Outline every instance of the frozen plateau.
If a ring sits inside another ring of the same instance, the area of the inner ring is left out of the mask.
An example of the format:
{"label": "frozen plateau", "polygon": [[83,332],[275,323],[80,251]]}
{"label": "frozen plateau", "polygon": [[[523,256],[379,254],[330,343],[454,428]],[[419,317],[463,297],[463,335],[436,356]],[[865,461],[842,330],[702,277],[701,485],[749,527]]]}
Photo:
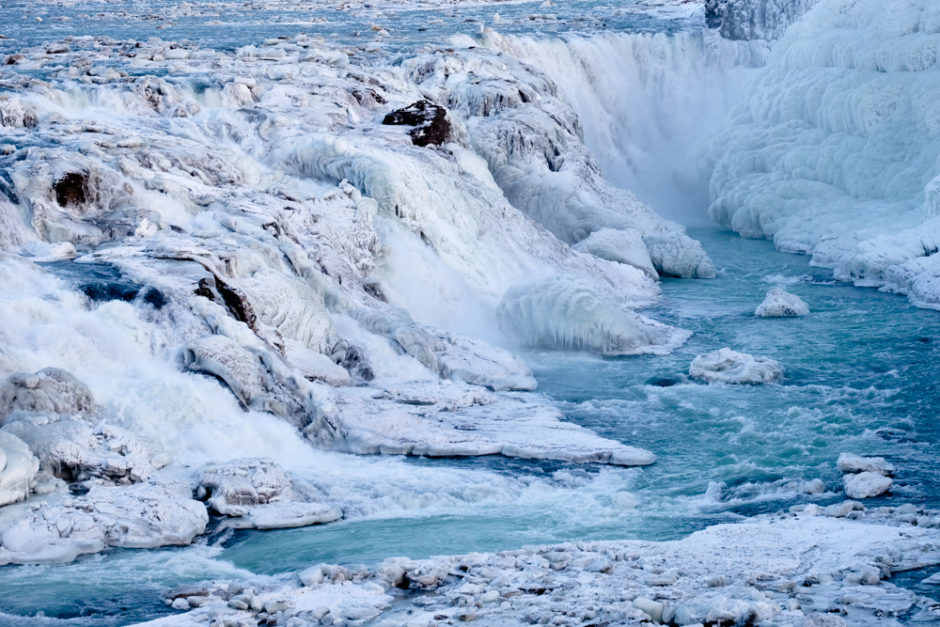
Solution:
{"label": "frozen plateau", "polygon": [[492,625],[940,625],[940,376],[940,40],[938,0],[404,0],[354,1],[4,0],[0,4],[0,626]]}

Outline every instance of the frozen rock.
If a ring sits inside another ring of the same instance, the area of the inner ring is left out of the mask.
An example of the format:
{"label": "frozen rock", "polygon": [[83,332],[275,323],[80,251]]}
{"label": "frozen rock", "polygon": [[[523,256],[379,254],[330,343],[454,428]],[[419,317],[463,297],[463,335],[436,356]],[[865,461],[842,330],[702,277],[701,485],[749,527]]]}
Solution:
{"label": "frozen rock", "polygon": [[43,469],[55,476],[71,482],[96,478],[118,483],[131,483],[146,480],[156,471],[157,467],[165,465],[152,446],[122,429],[103,422],[95,426],[86,421],[61,415],[17,412],[7,422],[0,433],[10,433],[23,440],[37,456]]}
{"label": "frozen rock", "polygon": [[843,479],[845,488],[846,495],[855,499],[870,498],[881,495],[889,490],[893,484],[893,480],[877,472],[864,471],[857,474],[853,474],[845,475]]}
{"label": "frozen rock", "polygon": [[722,37],[734,40],[772,40],[782,36],[788,25],[797,20],[819,0],[705,0],[705,16],[707,25],[711,28],[718,29]]}
{"label": "frozen rock", "polygon": [[455,384],[415,383],[408,385],[390,386],[386,389],[348,388],[331,391],[319,400],[319,415],[304,432],[318,444],[332,449],[363,454],[385,453],[441,457],[501,454],[508,457],[563,460],[581,463],[605,463],[627,466],[652,464],[656,458],[648,451],[603,438],[581,427],[561,420],[562,415],[556,408],[523,395],[492,394],[475,387]]}
{"label": "frozen rock", "polygon": [[668,352],[686,340],[688,335],[639,315],[619,308],[602,298],[585,285],[561,278],[510,288],[503,297],[498,313],[501,328],[511,337],[528,346],[564,350],[585,350],[605,355],[660,354]]}
{"label": "frozen rock", "polygon": [[64,500],[59,504],[46,503],[11,524],[0,533],[0,563],[39,563],[71,561],[81,554],[101,551],[107,547],[146,548],[169,545],[190,544],[195,536],[204,532],[208,519],[204,504],[192,499],[188,487],[181,484],[140,483],[132,486],[93,486],[86,495]]}
{"label": "frozen rock", "polygon": [[713,352],[697,356],[691,363],[689,375],[694,378],[702,379],[709,383],[756,384],[775,382],[783,378],[783,368],[777,361],[767,358],[753,356],[735,351],[726,347]]}
{"label": "frozen rock", "polygon": [[0,430],[0,507],[25,499],[28,495],[39,468],[39,462],[33,455],[26,443],[9,433]]}
{"label": "frozen rock", "polygon": [[229,527],[267,529],[299,527],[335,521],[342,517],[342,511],[336,507],[319,503],[300,502],[303,496],[295,493],[291,477],[277,463],[267,459],[245,459],[207,465],[201,472],[196,490],[197,497],[206,502],[210,512],[229,517],[224,524]]}
{"label": "frozen rock", "polygon": [[266,459],[247,459],[213,464],[204,467],[198,480],[197,494],[204,500],[211,511],[224,515],[244,515],[246,506],[265,504],[280,500],[290,500],[292,483],[291,478],[276,462]]}
{"label": "frozen rock", "polygon": [[182,355],[183,366],[190,371],[214,376],[226,385],[244,407],[266,411],[301,422],[305,420],[304,396],[297,391],[297,381],[284,376],[279,358],[271,352],[240,344],[232,339],[219,335],[211,335],[190,342],[183,348]]}
{"label": "frozen rock", "polygon": [[759,317],[794,317],[809,315],[809,308],[807,304],[797,296],[787,292],[780,288],[773,288],[766,294],[765,298],[755,311],[755,315]]}
{"label": "frozen rock", "polygon": [[867,472],[872,472],[887,476],[892,476],[895,471],[895,466],[882,457],[864,457],[851,453],[846,452],[840,454],[837,461],[837,467],[840,472],[844,474]]}
{"label": "frozen rock", "polygon": [[0,424],[16,410],[31,412],[48,412],[62,414],[87,414],[94,408],[93,397],[88,387],[64,369],[49,367],[32,374],[18,373],[9,376],[0,386]]}
{"label": "frozen rock", "polygon": [[586,238],[577,243],[572,247],[577,251],[591,254],[600,258],[632,266],[643,271],[653,278],[659,278],[651,258],[640,232],[636,230],[629,230],[604,228],[593,232]]}

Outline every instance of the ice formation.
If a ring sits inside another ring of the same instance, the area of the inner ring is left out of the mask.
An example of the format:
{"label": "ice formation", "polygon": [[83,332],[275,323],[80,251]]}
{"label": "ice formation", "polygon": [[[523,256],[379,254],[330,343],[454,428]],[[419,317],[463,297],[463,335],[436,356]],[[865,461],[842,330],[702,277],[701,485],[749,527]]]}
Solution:
{"label": "ice formation", "polygon": [[763,301],[755,310],[755,315],[759,317],[795,317],[804,316],[809,314],[809,307],[801,298],[780,288],[772,288],[766,295]]}
{"label": "ice formation", "polygon": [[[278,623],[328,624],[427,625],[473,622],[486,625],[513,624],[523,615],[530,622],[573,626],[591,623],[738,624],[772,621],[776,624],[832,625],[865,624],[875,615],[907,613],[926,621],[937,620],[937,604],[887,580],[892,574],[929,564],[940,564],[937,512],[921,512],[915,523],[903,522],[902,508],[866,511],[861,505],[849,503],[855,519],[809,509],[801,514],[752,519],[736,524],[714,526],[681,540],[661,543],[641,542],[570,543],[499,553],[478,553],[416,561],[393,557],[371,569],[318,564],[283,582],[248,585],[220,582],[195,591],[191,588],[171,592],[167,601],[190,612],[149,623],[153,625],[199,625],[214,620],[222,623],[275,618]],[[397,593],[401,588],[421,593],[401,599]]]}
{"label": "ice formation", "polygon": [[891,477],[895,471],[895,466],[882,457],[864,457],[849,453],[841,453],[837,461],[838,470],[843,473],[843,482],[846,495],[855,499],[869,498],[881,495],[889,490],[894,483]]}
{"label": "ice formation", "polygon": [[822,0],[792,26],[774,48],[767,65],[752,86],[753,93],[735,114],[734,122],[715,142],[721,147],[711,180],[711,216],[744,235],[769,237],[783,250],[812,254],[814,263],[833,268],[836,277],[907,294],[916,305],[940,307],[940,285],[936,280],[938,257],[937,215],[940,168],[940,114],[938,92],[940,73],[936,52],[940,36],[940,5],[930,0],[912,0],[897,4],[866,0],[848,3],[837,0]]}
{"label": "ice formation", "polygon": [[[0,101],[0,117],[10,142],[0,153],[0,245],[0,323],[0,418],[4,440],[4,500],[20,500],[33,488],[49,495],[35,510],[10,510],[0,550],[4,561],[63,560],[111,546],[146,546],[186,542],[204,530],[209,512],[230,526],[266,528],[328,522],[343,516],[345,505],[291,479],[270,495],[267,480],[287,475],[253,459],[299,443],[346,453],[445,456],[490,455],[631,466],[653,463],[653,454],[568,423],[548,399],[528,393],[536,384],[524,361],[494,343],[583,350],[612,355],[668,352],[689,335],[634,311],[659,299],[658,275],[710,276],[715,270],[699,243],[629,194],[609,185],[581,140],[578,118],[547,75],[485,47],[428,50],[397,65],[359,64],[345,52],[302,35],[227,52],[156,40],[142,43],[75,37],[66,44],[24,50],[1,72],[12,91]],[[52,529],[55,517],[74,518],[73,528]],[[126,531],[114,527],[124,514],[134,522]],[[65,482],[89,491],[70,498]],[[31,81],[29,72],[41,72],[49,81]]]}
{"label": "ice formation", "polygon": [[692,362],[689,369],[689,377],[701,379],[709,383],[752,384],[759,384],[779,381],[783,376],[783,368],[777,361],[763,357],[757,357],[735,351],[726,347],[715,351],[697,356]]}

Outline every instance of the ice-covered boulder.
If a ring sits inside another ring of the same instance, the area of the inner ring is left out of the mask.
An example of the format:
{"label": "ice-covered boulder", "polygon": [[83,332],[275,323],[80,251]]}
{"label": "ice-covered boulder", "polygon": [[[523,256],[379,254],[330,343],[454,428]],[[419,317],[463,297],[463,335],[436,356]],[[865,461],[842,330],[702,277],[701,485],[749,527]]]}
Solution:
{"label": "ice-covered boulder", "polygon": [[589,287],[566,278],[552,278],[540,282],[523,285],[509,289],[503,297],[497,313],[501,328],[510,337],[526,346],[563,350],[584,350],[606,355],[660,354],[668,352],[686,340],[689,334],[653,321],[633,312],[623,310],[600,296]]}
{"label": "ice-covered boulder", "polygon": [[757,357],[735,351],[726,347],[715,351],[697,356],[690,365],[689,373],[691,377],[701,379],[709,383],[752,384],[758,384],[776,382],[783,378],[783,368],[777,361],[763,357]]}
{"label": "ice-covered boulder", "polygon": [[108,547],[139,548],[190,544],[195,536],[205,531],[208,517],[204,504],[192,499],[188,485],[141,483],[131,486],[93,486],[85,495],[65,499],[58,503],[46,503],[13,522],[0,533],[0,564],[64,562],[71,561],[81,554],[98,552]]}
{"label": "ice-covered boulder", "polygon": [[119,483],[132,483],[145,480],[168,461],[150,445],[123,429],[104,423],[94,425],[86,421],[62,415],[16,412],[7,422],[0,433],[9,433],[23,440],[37,456],[43,469],[55,476],[68,481],[82,481],[94,478]]}
{"label": "ice-covered boulder", "polygon": [[39,462],[33,455],[26,443],[9,433],[0,430],[0,506],[10,504],[24,499],[28,496],[30,488],[39,468]]}
{"label": "ice-covered boulder", "polygon": [[759,317],[795,317],[804,316],[809,314],[809,307],[800,297],[786,291],[781,288],[773,288],[767,292],[764,299],[755,311],[755,315]]}
{"label": "ice-covered boulder", "polygon": [[845,492],[848,497],[855,499],[870,498],[881,495],[889,490],[893,484],[893,479],[878,472],[866,471],[855,474],[848,474],[843,477]]}
{"label": "ice-covered boulder", "polygon": [[642,270],[653,278],[659,278],[641,233],[634,229],[616,229],[604,228],[593,232],[587,237],[573,246],[574,250],[594,255],[600,258],[632,266]]}
{"label": "ice-covered boulder", "polygon": [[244,407],[265,411],[300,422],[304,420],[304,398],[298,389],[298,382],[284,372],[285,366],[272,351],[242,345],[230,338],[219,335],[210,335],[188,342],[183,348],[181,355],[183,367],[191,372],[205,374],[215,377],[227,386]]}
{"label": "ice-covered boulder", "polygon": [[837,467],[840,472],[844,474],[867,472],[872,472],[887,476],[893,475],[895,471],[895,466],[882,457],[865,457],[855,454],[846,452],[840,454],[837,460]]}
{"label": "ice-covered boulder", "polygon": [[32,374],[16,373],[7,378],[0,386],[0,425],[12,413],[17,410],[32,412],[48,412],[60,414],[87,414],[94,408],[94,400],[88,387],[67,371],[59,368],[49,367]]}
{"label": "ice-covered boulder", "polygon": [[274,461],[266,459],[244,459],[207,465],[200,473],[196,493],[197,499],[205,501],[210,511],[230,518],[225,524],[230,527],[267,529],[296,527],[335,521],[342,517],[342,512],[339,508],[321,503],[305,502],[302,497],[294,492],[292,479],[284,469]]}

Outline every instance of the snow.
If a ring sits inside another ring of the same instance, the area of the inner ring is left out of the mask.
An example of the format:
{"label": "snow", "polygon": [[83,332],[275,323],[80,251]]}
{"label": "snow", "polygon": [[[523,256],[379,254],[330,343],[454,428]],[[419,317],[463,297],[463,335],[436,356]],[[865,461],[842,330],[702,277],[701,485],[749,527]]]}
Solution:
{"label": "snow", "polygon": [[763,357],[757,357],[735,351],[726,347],[697,357],[691,363],[689,371],[690,377],[701,379],[709,383],[748,384],[758,384],[776,382],[783,378],[783,368],[777,361]]}

